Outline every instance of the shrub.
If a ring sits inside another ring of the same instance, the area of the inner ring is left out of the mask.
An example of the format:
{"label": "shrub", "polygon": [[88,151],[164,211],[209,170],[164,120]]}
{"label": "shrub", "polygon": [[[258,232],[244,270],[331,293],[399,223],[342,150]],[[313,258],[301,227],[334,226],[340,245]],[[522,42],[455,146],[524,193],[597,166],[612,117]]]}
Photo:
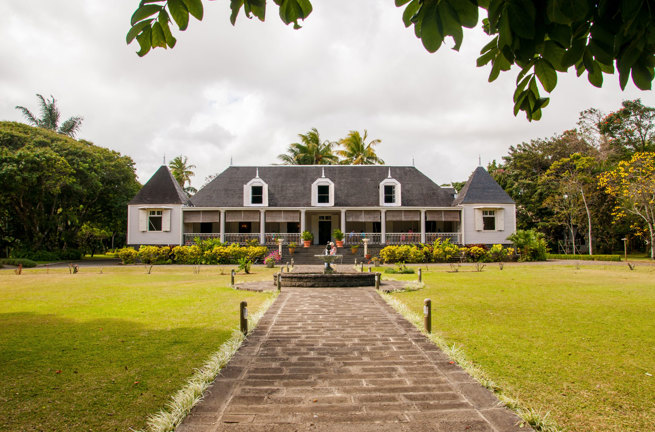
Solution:
{"label": "shrub", "polygon": [[161,264],[165,263],[169,260],[169,256],[171,251],[169,247],[145,246],[141,246],[137,253],[137,255],[140,261],[145,264]]}
{"label": "shrub", "polygon": [[518,251],[520,256],[519,261],[545,261],[547,252],[547,244],[543,233],[538,232],[533,229],[528,230],[518,230],[507,238],[513,242]]}
{"label": "shrub", "polygon": [[17,266],[21,265],[21,263],[24,268],[32,268],[37,266],[37,263],[35,261],[25,258],[8,258],[4,259],[0,259],[0,264],[15,266]]}
{"label": "shrub", "polygon": [[449,238],[443,240],[443,243],[440,239],[436,239],[432,247],[432,257],[435,262],[448,262],[459,256],[460,252],[460,248],[456,245],[451,243]]}
{"label": "shrub", "polygon": [[225,245],[225,243],[221,242],[219,238],[210,238],[202,240],[197,236],[194,240],[195,245],[199,247],[202,253],[211,250],[215,247],[220,247]]}
{"label": "shrub", "polygon": [[192,245],[190,246],[177,246],[172,249],[172,258],[174,263],[181,264],[202,264],[203,253],[201,248],[197,245]]}
{"label": "shrub", "polygon": [[121,260],[122,264],[133,264],[136,262],[137,256],[137,251],[133,248],[129,247],[125,247],[125,248],[120,249],[117,251],[117,255],[120,260]]}
{"label": "shrub", "polygon": [[60,259],[59,253],[55,252],[42,250],[36,251],[22,250],[12,252],[12,258],[22,258],[29,259],[33,261],[59,261]]}
{"label": "shrub", "polygon": [[488,260],[492,262],[500,262],[507,261],[514,251],[513,248],[505,248],[500,244],[494,244],[490,249],[487,256]]}
{"label": "shrub", "polygon": [[245,258],[240,258],[238,262],[239,266],[237,270],[237,271],[241,271],[242,270],[247,274],[249,274],[252,263],[252,262],[248,260],[244,257]]}
{"label": "shrub", "polygon": [[582,255],[560,254],[547,254],[547,259],[575,260],[598,261],[606,261],[621,262],[621,255],[606,255],[602,254],[596,255]]}
{"label": "shrub", "polygon": [[280,262],[281,261],[281,257],[278,251],[276,250],[268,254],[264,260],[265,264],[269,267],[273,267],[275,264]]}
{"label": "shrub", "polygon": [[474,245],[466,248],[466,257],[468,261],[475,262],[480,262],[485,260],[487,252],[483,246]]}
{"label": "shrub", "polygon": [[78,249],[64,249],[60,254],[60,258],[63,260],[81,260],[82,258],[82,251]]}

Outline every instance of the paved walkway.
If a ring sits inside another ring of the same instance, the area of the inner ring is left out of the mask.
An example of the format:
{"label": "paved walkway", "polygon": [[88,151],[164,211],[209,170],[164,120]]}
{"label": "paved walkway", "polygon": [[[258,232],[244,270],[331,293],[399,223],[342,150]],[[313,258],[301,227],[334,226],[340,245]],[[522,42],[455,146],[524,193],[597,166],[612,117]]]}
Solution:
{"label": "paved walkway", "polygon": [[512,412],[499,406],[496,397],[477,383],[391,308],[370,288],[285,288],[255,330],[210,388],[204,399],[178,428],[177,432],[260,431],[505,431],[527,431],[528,427],[518,428],[519,418]]}

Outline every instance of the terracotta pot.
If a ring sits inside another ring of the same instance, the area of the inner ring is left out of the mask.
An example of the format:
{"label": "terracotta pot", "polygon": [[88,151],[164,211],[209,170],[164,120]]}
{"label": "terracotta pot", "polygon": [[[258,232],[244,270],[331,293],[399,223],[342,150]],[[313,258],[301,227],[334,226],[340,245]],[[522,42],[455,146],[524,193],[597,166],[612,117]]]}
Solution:
{"label": "terracotta pot", "polygon": [[335,240],[336,246],[339,248],[343,248],[343,240]]}
{"label": "terracotta pot", "polygon": [[311,245],[311,240],[303,240],[303,245],[305,248],[309,248]]}
{"label": "terracotta pot", "polygon": [[358,248],[357,247],[353,247],[352,249],[351,247],[351,253],[353,254],[357,254],[358,250]]}
{"label": "terracotta pot", "polygon": [[295,248],[289,248],[288,250],[291,255],[293,255],[295,251]]}

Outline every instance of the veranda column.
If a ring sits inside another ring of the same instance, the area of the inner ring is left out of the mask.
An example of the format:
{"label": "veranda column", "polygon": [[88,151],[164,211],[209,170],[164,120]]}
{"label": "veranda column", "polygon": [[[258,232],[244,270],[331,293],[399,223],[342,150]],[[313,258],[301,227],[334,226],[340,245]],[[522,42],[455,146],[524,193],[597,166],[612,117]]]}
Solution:
{"label": "veranda column", "polygon": [[386,210],[381,210],[381,244],[386,244]]}
{"label": "veranda column", "polygon": [[221,242],[225,242],[225,214],[226,214],[225,210],[220,210],[219,230],[220,236],[220,240]]}
{"label": "veranda column", "polygon": [[426,243],[425,220],[425,218],[426,214],[424,209],[421,210],[420,219],[420,223],[421,239],[421,243]]}
{"label": "veranda column", "polygon": [[301,233],[305,231],[306,230],[305,225],[305,209],[301,209],[300,212],[300,231]]}
{"label": "veranda column", "polygon": [[265,210],[260,210],[260,244],[265,244]]}
{"label": "veranda column", "polygon": [[341,231],[345,233],[346,231],[346,211],[347,210],[343,209],[341,211]]}

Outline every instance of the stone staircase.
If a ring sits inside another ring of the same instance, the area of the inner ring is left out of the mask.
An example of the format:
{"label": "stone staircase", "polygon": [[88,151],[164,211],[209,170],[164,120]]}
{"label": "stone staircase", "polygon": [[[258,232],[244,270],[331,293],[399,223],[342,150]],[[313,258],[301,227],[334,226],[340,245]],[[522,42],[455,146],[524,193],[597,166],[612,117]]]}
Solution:
{"label": "stone staircase", "polygon": [[[282,260],[281,263],[291,262],[291,258],[293,258],[295,265],[319,265],[323,263],[314,255],[324,254],[325,246],[317,245],[313,245],[308,248],[300,246],[296,248],[294,254],[290,255],[286,244],[283,248]],[[363,247],[360,247],[357,254],[352,254],[349,247],[338,248],[337,254],[344,256],[342,262],[337,261],[337,263],[350,264],[354,264],[356,259],[358,263],[364,260]],[[381,248],[378,246],[368,247],[369,253],[373,256],[378,256]],[[271,250],[276,250],[275,248],[271,248]]]}

